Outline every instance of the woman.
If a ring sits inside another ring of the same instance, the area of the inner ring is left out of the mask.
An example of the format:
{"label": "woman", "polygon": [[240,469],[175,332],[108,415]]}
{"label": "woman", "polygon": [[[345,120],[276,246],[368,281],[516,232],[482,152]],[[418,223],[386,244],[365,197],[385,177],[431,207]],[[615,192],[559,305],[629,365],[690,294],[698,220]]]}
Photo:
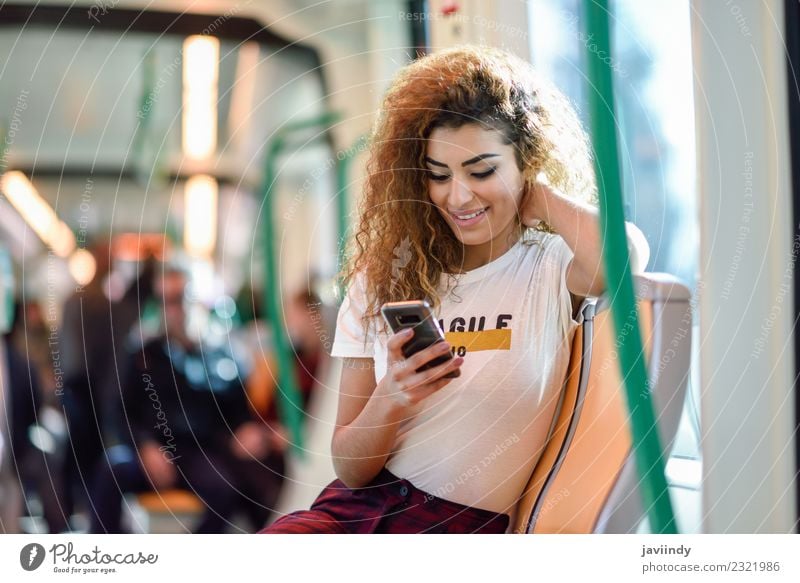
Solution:
{"label": "woman", "polygon": [[[570,341],[582,299],[604,291],[595,187],[586,137],[565,98],[538,77],[529,65],[505,52],[484,47],[461,47],[426,56],[403,69],[387,93],[374,135],[359,229],[346,275],[348,293],[340,309],[332,355],[345,358],[332,451],[338,479],[328,485],[309,510],[285,515],[264,533],[331,532],[341,533],[506,532],[514,508],[546,441],[569,359]],[[379,311],[384,302],[427,298],[448,339],[405,360],[401,348],[412,334],[391,334],[382,323]],[[448,350],[457,357],[422,373],[415,370]],[[444,377],[459,367],[459,378]]]}

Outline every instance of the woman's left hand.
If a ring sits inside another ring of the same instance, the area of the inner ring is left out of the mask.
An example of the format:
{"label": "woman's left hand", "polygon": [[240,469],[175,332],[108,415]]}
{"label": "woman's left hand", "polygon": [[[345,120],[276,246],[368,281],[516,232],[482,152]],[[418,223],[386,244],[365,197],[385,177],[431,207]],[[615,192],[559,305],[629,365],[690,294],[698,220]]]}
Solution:
{"label": "woman's left hand", "polygon": [[601,251],[602,247],[598,210],[594,205],[567,195],[556,187],[550,185],[544,174],[539,174],[533,186],[527,187],[520,204],[520,220],[527,227],[534,227],[538,221],[544,221],[550,230],[562,238],[573,254],[566,268],[566,286],[574,297],[600,296],[605,290],[605,282]]}

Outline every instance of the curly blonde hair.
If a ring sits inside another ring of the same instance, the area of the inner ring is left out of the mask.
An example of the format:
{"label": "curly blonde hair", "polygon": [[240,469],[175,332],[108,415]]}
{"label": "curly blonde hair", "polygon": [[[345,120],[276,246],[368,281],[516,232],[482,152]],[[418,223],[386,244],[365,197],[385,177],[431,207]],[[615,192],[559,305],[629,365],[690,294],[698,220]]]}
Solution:
{"label": "curly blonde hair", "polygon": [[[366,277],[367,307],[364,317],[365,330],[385,302],[425,298],[434,308],[440,305],[438,290],[442,274],[452,271],[463,259],[463,246],[429,199],[425,154],[427,138],[436,127],[457,128],[472,122],[500,132],[504,142],[513,146],[526,188],[534,184],[541,172],[551,185],[579,200],[596,204],[596,190],[587,137],[569,101],[556,89],[538,75],[531,65],[503,50],[479,46],[461,46],[426,56],[403,68],[390,86],[371,136],[365,191],[360,207],[360,219],[341,277],[347,287],[360,272]],[[517,227],[522,238],[526,230],[517,214]],[[534,229],[553,232],[547,224],[541,223]]]}

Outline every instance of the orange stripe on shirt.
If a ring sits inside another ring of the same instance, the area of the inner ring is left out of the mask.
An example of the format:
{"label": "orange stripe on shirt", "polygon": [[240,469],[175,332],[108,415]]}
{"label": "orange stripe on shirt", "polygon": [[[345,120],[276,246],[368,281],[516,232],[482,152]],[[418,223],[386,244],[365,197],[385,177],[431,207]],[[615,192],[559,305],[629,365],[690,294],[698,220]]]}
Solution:
{"label": "orange stripe on shirt", "polygon": [[511,346],[511,329],[494,329],[490,330],[467,332],[449,332],[445,333],[446,340],[454,347],[464,346],[467,351],[498,350],[510,350]]}

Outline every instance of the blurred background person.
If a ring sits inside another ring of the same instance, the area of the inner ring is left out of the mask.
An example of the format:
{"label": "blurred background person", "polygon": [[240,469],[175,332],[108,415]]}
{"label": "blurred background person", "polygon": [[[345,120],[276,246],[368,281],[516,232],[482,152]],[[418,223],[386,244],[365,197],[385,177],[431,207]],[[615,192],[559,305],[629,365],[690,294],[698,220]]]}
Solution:
{"label": "blurred background person", "polygon": [[184,309],[186,277],[180,270],[168,268],[156,278],[155,288],[162,311],[163,332],[130,356],[123,388],[123,410],[125,422],[120,425],[118,439],[121,443],[106,451],[108,464],[100,464],[93,486],[91,533],[121,532],[121,504],[124,493],[179,488],[190,490],[200,498],[206,509],[193,532],[204,533],[224,533],[237,509],[244,511],[254,530],[266,523],[278,489],[271,487],[277,476],[282,476],[282,455],[269,455],[275,451],[275,439],[271,439],[267,427],[252,416],[235,359],[225,351],[189,337]]}
{"label": "blurred background person", "polygon": [[18,449],[23,457],[14,457],[25,500],[25,511],[31,518],[41,515],[49,533],[70,531],[69,515],[62,506],[64,495],[64,465],[68,448],[65,419],[61,406],[52,362],[51,349],[48,343],[48,330],[38,301],[16,302],[13,323],[6,340],[12,378],[12,390],[18,401],[14,407]]}
{"label": "blurred background person", "polygon": [[120,422],[120,398],[119,379],[125,376],[125,342],[131,329],[139,319],[140,309],[151,295],[152,261],[145,262],[140,276],[116,302],[111,299],[108,285],[112,267],[112,246],[108,240],[100,239],[89,247],[95,263],[95,275],[87,285],[77,288],[64,304],[60,347],[64,374],[63,406],[68,424],[70,452],[65,462],[65,497],[62,505],[69,514],[78,509],[73,497],[76,493],[85,508],[91,505],[84,497],[104,447],[112,445]]}
{"label": "blurred background person", "polygon": [[9,333],[1,338],[0,345],[0,532],[15,533],[20,531],[19,520],[23,513],[25,505],[23,485],[24,477],[29,474],[23,470],[33,468],[22,462],[35,454],[29,436],[29,429],[36,423],[38,410],[41,403],[41,396],[37,374],[30,364],[15,348]]}
{"label": "blurred background person", "polygon": [[[235,341],[249,357],[250,366],[247,378],[247,392],[251,409],[256,416],[264,421],[268,428],[274,456],[281,456],[280,467],[285,468],[287,474],[291,474],[290,465],[291,437],[282,420],[279,387],[278,359],[274,347],[274,333],[262,318],[262,294],[247,287],[242,289],[237,302],[245,324],[233,332]],[[318,420],[309,412],[315,393],[314,389],[327,361],[323,340],[330,334],[327,318],[323,316],[326,310],[317,294],[309,287],[290,293],[282,303],[283,311],[281,320],[289,340],[293,367],[300,396],[306,433]],[[275,496],[285,503],[284,488],[292,487],[292,482],[285,479],[283,473],[274,477],[268,487],[275,489]]]}
{"label": "blurred background person", "polygon": [[[310,287],[291,293],[283,304],[283,322],[290,342],[298,388],[301,394],[303,409],[307,410],[318,375],[326,355],[322,339],[328,333],[326,324],[323,320],[323,305],[317,294]],[[239,334],[252,351],[252,369],[248,377],[248,391],[252,406],[257,413],[275,424],[279,424],[278,400],[276,397],[277,363],[272,344],[272,333],[261,319],[260,295],[252,296],[252,304],[255,308],[253,321],[246,324]]]}

